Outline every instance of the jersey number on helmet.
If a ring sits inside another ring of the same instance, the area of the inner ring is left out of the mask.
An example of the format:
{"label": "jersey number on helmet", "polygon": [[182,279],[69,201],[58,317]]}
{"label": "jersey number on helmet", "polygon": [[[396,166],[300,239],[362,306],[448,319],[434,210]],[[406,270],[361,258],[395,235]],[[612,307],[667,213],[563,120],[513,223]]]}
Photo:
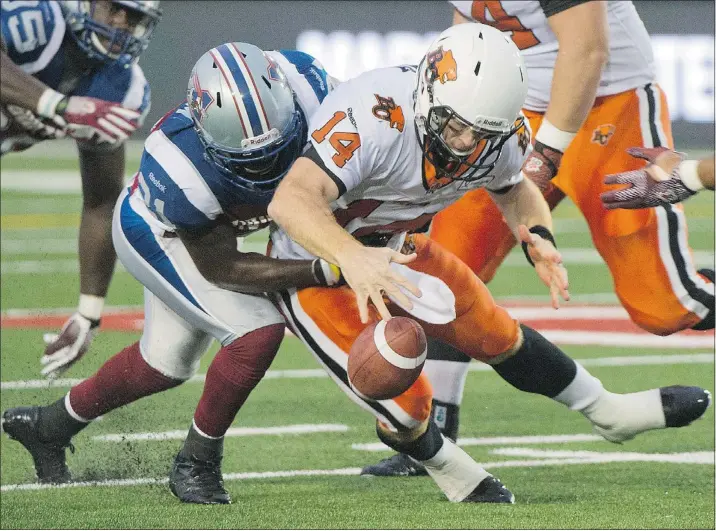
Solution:
{"label": "jersey number on helmet", "polygon": [[[359,134],[354,132],[335,132],[330,135],[329,139],[330,145],[338,152],[331,158],[338,168],[342,168],[352,157],[354,152],[360,147],[361,143]],[[340,122],[346,118],[346,113],[342,111],[336,111],[330,120],[323,126],[313,132],[311,136],[317,143],[322,143],[330,131]]]}

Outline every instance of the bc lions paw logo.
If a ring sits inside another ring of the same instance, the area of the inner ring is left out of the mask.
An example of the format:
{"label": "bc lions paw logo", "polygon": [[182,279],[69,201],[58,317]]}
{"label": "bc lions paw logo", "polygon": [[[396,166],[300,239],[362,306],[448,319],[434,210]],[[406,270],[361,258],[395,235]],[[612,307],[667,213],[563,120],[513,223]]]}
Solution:
{"label": "bc lions paw logo", "polygon": [[405,121],[404,115],[401,106],[395,104],[394,98],[388,97],[383,97],[375,93],[375,96],[378,102],[372,109],[373,114],[378,118],[389,122],[390,128],[397,129],[399,132],[403,132]]}
{"label": "bc lions paw logo", "polygon": [[433,80],[439,80],[441,84],[443,84],[449,81],[455,81],[457,78],[457,65],[452,50],[444,51],[441,45],[438,49],[432,52],[428,53],[427,58],[428,67],[431,72]]}
{"label": "bc lions paw logo", "polygon": [[608,124],[604,124],[595,129],[591,141],[601,145],[606,146],[610,139],[614,135],[616,129],[614,125]]}

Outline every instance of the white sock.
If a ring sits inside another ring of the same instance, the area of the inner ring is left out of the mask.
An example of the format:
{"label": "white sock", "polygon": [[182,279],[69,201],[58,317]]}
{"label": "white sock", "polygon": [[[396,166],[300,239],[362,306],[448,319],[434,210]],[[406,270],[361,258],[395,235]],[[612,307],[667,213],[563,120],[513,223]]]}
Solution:
{"label": "white sock", "polygon": [[589,406],[598,400],[600,396],[606,392],[600,380],[593,376],[580,364],[575,362],[577,369],[575,377],[569,385],[561,392],[552,399],[563,404],[572,410],[581,411]]}
{"label": "white sock", "polygon": [[638,434],[647,430],[664,428],[666,425],[659,388],[639,392],[622,394],[608,392],[603,386],[600,380],[590,374],[583,366],[576,362],[577,372],[573,381],[558,395],[553,398],[573,410],[579,411],[592,422],[598,433],[613,442],[620,442],[631,439]]}
{"label": "white sock", "polygon": [[433,397],[442,402],[456,405],[460,405],[462,401],[466,379],[470,363],[426,359],[423,370],[429,380],[433,389]]}
{"label": "white sock", "polygon": [[450,501],[458,502],[464,499],[490,474],[481,467],[465,452],[448,439],[443,436],[443,445],[436,455],[429,459],[421,462],[438,486]]}

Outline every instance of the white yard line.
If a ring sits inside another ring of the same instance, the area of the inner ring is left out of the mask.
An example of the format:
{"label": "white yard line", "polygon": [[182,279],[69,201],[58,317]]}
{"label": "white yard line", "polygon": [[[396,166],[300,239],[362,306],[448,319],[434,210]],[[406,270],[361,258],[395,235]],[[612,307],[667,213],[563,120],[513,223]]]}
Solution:
{"label": "white yard line", "polygon": [[[574,359],[584,366],[614,367],[623,366],[702,364],[714,364],[714,353],[696,353],[688,354],[629,356]],[[0,391],[51,388],[62,388],[71,387],[80,383],[84,379],[70,378],[61,378],[53,380],[43,380],[39,379],[29,380],[4,381],[0,383]],[[296,369],[292,370],[268,370],[263,379],[287,379],[328,378],[327,373],[322,369]],[[488,365],[480,363],[472,363],[468,371],[492,371]],[[198,374],[187,381],[192,382],[203,382],[206,374]]]}
{"label": "white yard line", "polygon": [[[697,452],[678,454],[663,454],[609,453],[601,454],[593,451],[594,456],[586,457],[550,458],[527,460],[512,460],[480,463],[487,470],[498,468],[526,467],[561,466],[610,463],[630,461],[639,462],[660,462],[678,464],[713,464],[713,452]],[[0,492],[19,491],[50,490],[68,488],[93,487],[125,487],[145,485],[157,485],[166,483],[168,478],[135,478],[129,479],[82,482],[55,485],[34,483],[2,485]],[[224,481],[241,480],[328,476],[356,476],[360,474],[361,468],[341,468],[339,469],[295,470],[264,472],[223,473]]]}
{"label": "white yard line", "polygon": [[572,451],[523,448],[499,448],[490,451],[491,454],[497,455],[517,457],[554,458],[564,459],[568,458],[601,459],[607,459],[611,462],[639,461],[644,462],[665,462],[685,464],[714,464],[714,452],[692,452],[672,454],[625,452]]}
{"label": "white yard line", "polygon": [[665,337],[641,333],[603,332],[597,332],[562,330],[548,330],[540,328],[540,333],[554,343],[562,345],[592,345],[649,348],[714,348],[714,337],[710,335],[696,335],[692,336],[674,335]]}
{"label": "white yard line", "polygon": [[[299,424],[282,426],[229,428],[224,437],[240,437],[266,435],[290,435],[320,433],[331,433],[346,432],[351,428],[341,424]],[[144,441],[181,440],[186,439],[187,429],[161,432],[129,433],[118,433],[93,436],[91,440],[107,442]]]}

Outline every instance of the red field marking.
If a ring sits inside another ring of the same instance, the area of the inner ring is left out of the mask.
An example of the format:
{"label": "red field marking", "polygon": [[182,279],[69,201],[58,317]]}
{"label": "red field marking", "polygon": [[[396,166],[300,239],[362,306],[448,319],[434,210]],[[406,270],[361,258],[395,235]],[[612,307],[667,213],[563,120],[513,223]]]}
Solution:
{"label": "red field marking", "polygon": [[[641,334],[649,334],[625,317],[616,317],[604,318],[540,319],[520,319],[523,323],[538,330],[558,330],[594,332],[617,332]],[[0,329],[31,329],[54,330],[61,328],[71,314],[50,314],[40,312],[36,314],[16,315],[0,315]],[[116,331],[141,331],[143,326],[143,312],[139,310],[117,310],[108,312],[103,316],[101,328],[105,330]],[[518,303],[510,302],[507,307],[517,308],[522,307],[544,307],[549,310],[549,306],[538,303]],[[689,330],[678,333],[683,335],[698,336],[714,335],[714,331],[698,331]],[[615,306],[602,306],[607,309]]]}
{"label": "red field marking", "polygon": [[[36,329],[51,330],[61,328],[71,314],[65,315],[34,315],[12,316],[2,315],[0,318],[0,328],[5,329]],[[132,311],[130,312],[122,312],[107,314],[102,317],[101,327],[103,330],[118,331],[141,331],[144,323],[144,316],[142,311]]]}

